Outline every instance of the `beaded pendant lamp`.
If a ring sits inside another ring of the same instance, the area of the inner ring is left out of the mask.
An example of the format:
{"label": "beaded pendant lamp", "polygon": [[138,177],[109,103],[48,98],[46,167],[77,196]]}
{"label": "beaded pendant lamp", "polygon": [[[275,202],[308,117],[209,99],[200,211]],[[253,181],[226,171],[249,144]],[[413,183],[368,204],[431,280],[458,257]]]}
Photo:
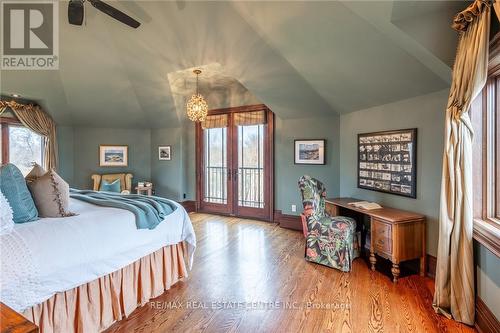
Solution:
{"label": "beaded pendant lamp", "polygon": [[186,107],[187,109],[187,115],[190,120],[195,122],[200,121],[204,121],[207,115],[208,111],[208,105],[207,103],[201,94],[199,94],[198,85],[198,77],[200,73],[201,75],[201,70],[197,69],[193,71],[196,75],[196,93],[193,95],[191,97],[187,103]]}

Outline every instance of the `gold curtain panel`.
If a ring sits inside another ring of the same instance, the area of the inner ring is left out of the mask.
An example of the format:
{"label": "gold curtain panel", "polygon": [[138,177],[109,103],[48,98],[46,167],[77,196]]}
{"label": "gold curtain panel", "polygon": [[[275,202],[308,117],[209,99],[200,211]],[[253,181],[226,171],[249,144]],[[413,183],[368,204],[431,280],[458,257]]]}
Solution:
{"label": "gold curtain panel", "polygon": [[55,123],[50,116],[46,113],[38,106],[21,104],[14,101],[7,102],[0,100],[0,110],[4,110],[9,107],[13,111],[15,115],[23,125],[40,135],[44,136],[43,148],[44,146],[44,155],[43,162],[45,169],[57,169],[57,157],[58,159],[56,136],[56,127]]}
{"label": "gold curtain panel", "polygon": [[256,125],[265,124],[267,121],[266,115],[266,111],[254,111],[250,112],[245,112],[235,113],[234,118],[234,122],[235,126],[245,126]]}
{"label": "gold curtain panel", "polygon": [[436,311],[463,323],[474,325],[475,307],[473,241],[473,213],[472,204],[473,200],[472,183],[472,125],[468,113],[471,103],[484,87],[487,78],[488,54],[491,8],[489,2],[478,0],[454,18],[453,27],[460,31],[460,36],[453,71],[453,77],[446,111],[445,130],[445,144],[443,160],[439,224],[439,236],[433,305]]}
{"label": "gold curtain panel", "polygon": [[221,115],[213,115],[207,116],[205,120],[201,123],[203,129],[218,128],[223,128],[228,127],[228,116],[227,114],[223,114]]}

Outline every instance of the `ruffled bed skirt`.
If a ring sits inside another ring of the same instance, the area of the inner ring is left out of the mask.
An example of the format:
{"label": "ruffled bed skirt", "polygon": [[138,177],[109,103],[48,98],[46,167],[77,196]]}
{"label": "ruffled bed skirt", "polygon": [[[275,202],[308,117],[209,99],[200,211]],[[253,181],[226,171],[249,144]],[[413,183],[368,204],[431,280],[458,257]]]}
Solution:
{"label": "ruffled bed skirt", "polygon": [[187,270],[184,258],[184,247],[182,242],[178,244],[164,247],[115,272],[70,290],[58,293],[44,302],[26,310],[23,315],[38,326],[41,333],[57,332],[100,332],[111,326],[115,322],[129,315],[138,307],[143,305],[151,299],[159,296],[182,278],[187,276]]}

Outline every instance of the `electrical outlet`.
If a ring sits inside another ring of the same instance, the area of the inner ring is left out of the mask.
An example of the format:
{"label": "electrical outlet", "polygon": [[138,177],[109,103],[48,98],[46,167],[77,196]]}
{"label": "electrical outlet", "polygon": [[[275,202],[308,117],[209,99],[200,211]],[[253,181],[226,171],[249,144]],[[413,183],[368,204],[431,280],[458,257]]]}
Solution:
{"label": "electrical outlet", "polygon": [[290,206],[292,207],[291,208],[292,212],[296,212],[296,205],[294,204]]}

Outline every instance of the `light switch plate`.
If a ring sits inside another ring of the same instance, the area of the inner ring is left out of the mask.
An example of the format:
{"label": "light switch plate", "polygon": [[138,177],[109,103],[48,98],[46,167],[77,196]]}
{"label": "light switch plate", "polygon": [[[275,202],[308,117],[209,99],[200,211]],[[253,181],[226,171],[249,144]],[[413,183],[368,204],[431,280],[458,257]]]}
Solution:
{"label": "light switch plate", "polygon": [[292,204],[294,205],[291,205],[291,208],[292,212],[296,212],[296,205]]}

